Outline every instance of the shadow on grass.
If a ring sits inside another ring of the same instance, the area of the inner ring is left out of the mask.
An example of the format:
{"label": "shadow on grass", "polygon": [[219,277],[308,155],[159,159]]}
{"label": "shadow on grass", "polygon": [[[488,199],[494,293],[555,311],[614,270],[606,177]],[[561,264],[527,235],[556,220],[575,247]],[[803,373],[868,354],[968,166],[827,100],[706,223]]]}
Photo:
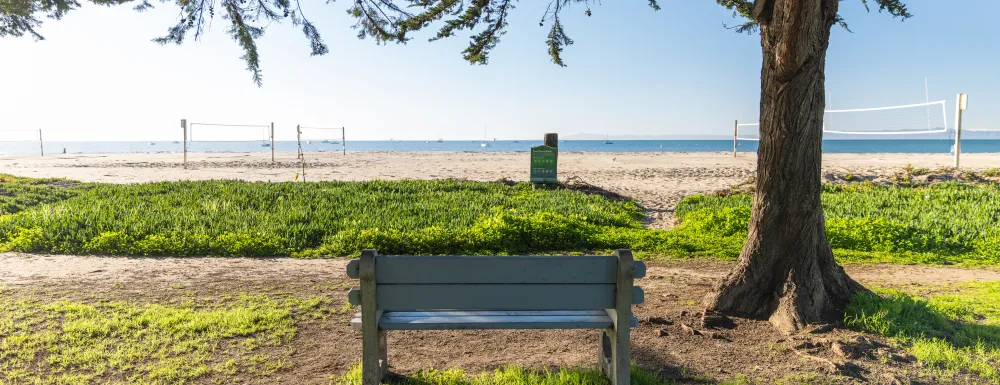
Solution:
{"label": "shadow on grass", "polygon": [[995,384],[1000,384],[1000,282],[967,284],[960,290],[951,292],[956,294],[934,296],[925,299],[899,291],[881,290],[879,294],[859,294],[853,298],[845,313],[845,323],[852,328],[893,338],[903,343],[910,352],[925,366],[946,372],[968,372],[984,378]]}
{"label": "shadow on grass", "polygon": [[[382,383],[394,385],[608,385],[608,380],[595,368],[563,368],[555,367],[542,370],[530,369],[515,365],[511,365],[477,374],[469,374],[459,369],[438,370],[432,369],[418,371],[412,375],[402,375],[390,373]],[[726,384],[737,385],[741,382],[720,382],[702,377],[686,375],[683,369],[670,366],[659,371],[640,368],[634,365],[631,368],[631,385],[713,384]],[[338,385],[362,385],[360,365],[359,364],[334,382]]]}

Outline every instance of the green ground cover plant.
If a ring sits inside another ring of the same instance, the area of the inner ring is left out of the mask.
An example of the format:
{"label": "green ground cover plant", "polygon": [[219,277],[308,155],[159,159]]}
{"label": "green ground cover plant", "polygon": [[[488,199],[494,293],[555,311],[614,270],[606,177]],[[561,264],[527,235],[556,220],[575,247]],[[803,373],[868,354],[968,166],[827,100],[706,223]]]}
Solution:
{"label": "green ground cover plant", "polygon": [[[1000,186],[989,184],[974,185],[950,182],[918,186],[860,184],[848,185],[824,185],[823,199],[828,238],[840,262],[880,262],[991,265],[1000,264]],[[694,196],[685,198],[677,209],[677,215],[685,221],[696,219],[698,228],[704,233],[720,236],[745,236],[752,196],[748,194],[734,194],[723,196]]]}
{"label": "green ground cover plant", "polygon": [[272,298],[266,295],[248,294],[222,300],[182,304],[110,300],[87,302],[69,299],[45,298],[4,288],[0,293],[0,384],[55,384],[66,385],[100,383],[157,384],[184,384],[200,378],[214,379],[218,383],[231,383],[226,379],[266,376],[288,365],[291,350],[282,347],[296,334],[296,321],[324,316],[335,307],[326,298]]}
{"label": "green ground cover plant", "polygon": [[973,373],[1000,385],[1000,282],[971,282],[944,287],[935,291],[948,293],[932,295],[925,298],[897,290],[877,290],[877,294],[859,294],[850,302],[845,315],[845,323],[852,328],[893,338],[900,343],[925,366],[943,372],[963,371]]}
{"label": "green ground cover plant", "polygon": [[[168,182],[129,185],[82,184],[49,192],[50,187],[29,187],[6,198],[32,203],[0,216],[0,251],[149,256],[285,256],[308,257],[357,255],[363,248],[374,248],[385,254],[494,254],[598,252],[629,247],[642,257],[675,257],[708,256],[735,260],[747,235],[751,198],[749,194],[686,197],[676,209],[680,225],[668,231],[643,228],[644,209],[636,203],[568,189],[533,189],[526,183],[513,184],[452,181],[406,181],[287,183],[258,183],[235,181]],[[981,265],[1000,265],[1000,186],[943,183],[924,186],[826,185],[824,199],[829,239],[840,262],[888,262]],[[21,178],[17,186],[47,186]],[[16,191],[1,180],[2,191]]]}
{"label": "green ground cover plant", "polygon": [[13,214],[34,206],[61,201],[77,195],[86,188],[78,183],[61,179],[47,178],[49,179],[22,178],[6,174],[0,174],[0,215]]}

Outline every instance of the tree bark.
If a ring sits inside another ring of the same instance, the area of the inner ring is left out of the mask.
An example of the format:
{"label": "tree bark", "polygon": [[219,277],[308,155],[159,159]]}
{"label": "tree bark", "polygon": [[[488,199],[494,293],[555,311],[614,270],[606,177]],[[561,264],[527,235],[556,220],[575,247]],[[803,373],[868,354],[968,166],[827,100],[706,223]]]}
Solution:
{"label": "tree bark", "polygon": [[831,28],[838,8],[838,0],[759,0],[753,16],[760,22],[763,63],[761,74],[760,137],[756,185],[748,239],[743,248],[737,266],[709,296],[707,302],[708,309],[735,316],[768,320],[781,331],[792,332],[813,323],[835,322],[841,319],[844,307],[853,294],[865,289],[847,275],[835,261],[826,235],[821,200],[822,127],[825,104],[825,63]]}

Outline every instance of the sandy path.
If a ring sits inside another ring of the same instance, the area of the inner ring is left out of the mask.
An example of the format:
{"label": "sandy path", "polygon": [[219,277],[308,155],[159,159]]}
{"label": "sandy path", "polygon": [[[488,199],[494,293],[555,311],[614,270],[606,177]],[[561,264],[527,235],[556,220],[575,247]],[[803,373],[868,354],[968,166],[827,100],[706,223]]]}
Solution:
{"label": "sandy path", "polygon": [[[346,259],[240,258],[137,258],[24,254],[3,252],[0,256],[0,284],[19,285],[42,282],[51,283],[63,281],[119,282],[142,281],[147,283],[184,284],[207,281],[265,281],[291,277],[298,279],[329,280],[344,279]],[[940,266],[906,265],[859,265],[849,265],[845,268],[851,276],[863,282],[898,285],[913,284],[940,284],[973,281],[1000,281],[1000,269],[970,269]],[[651,262],[647,277],[660,276],[679,276],[715,279],[722,278],[732,266],[732,262],[697,259]]]}
{"label": "sandy path", "polygon": [[[560,157],[559,178],[577,177],[586,182],[635,199],[649,209],[649,225],[654,228],[668,228],[673,226],[673,209],[683,196],[716,191],[745,182],[754,172],[757,157],[753,154],[741,154],[737,157],[723,153],[562,153]],[[275,164],[270,162],[270,153],[209,153],[189,154],[189,167],[184,169],[181,154],[161,153],[110,154],[80,154],[40,156],[0,156],[0,172],[33,177],[61,177],[90,182],[130,183],[173,180],[237,179],[252,181],[293,181],[300,170],[294,153],[277,153]],[[311,165],[306,169],[308,180],[426,179],[450,178],[489,181],[505,178],[519,181],[528,180],[529,153],[444,153],[359,152],[342,155],[334,153],[306,153]],[[827,154],[824,158],[826,172],[851,173],[858,175],[879,175],[898,170],[907,164],[933,169],[950,165],[952,161],[949,155],[905,154]],[[1000,154],[970,154],[963,157],[965,167],[976,169],[1000,166]]]}

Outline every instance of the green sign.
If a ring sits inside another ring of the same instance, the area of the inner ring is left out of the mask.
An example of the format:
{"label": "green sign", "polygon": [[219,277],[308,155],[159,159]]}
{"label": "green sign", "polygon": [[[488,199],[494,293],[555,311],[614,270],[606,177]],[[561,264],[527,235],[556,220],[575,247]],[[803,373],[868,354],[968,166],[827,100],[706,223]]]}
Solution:
{"label": "green sign", "polygon": [[531,157],[530,182],[535,183],[557,183],[557,160],[558,148],[542,145],[542,146],[531,147]]}

